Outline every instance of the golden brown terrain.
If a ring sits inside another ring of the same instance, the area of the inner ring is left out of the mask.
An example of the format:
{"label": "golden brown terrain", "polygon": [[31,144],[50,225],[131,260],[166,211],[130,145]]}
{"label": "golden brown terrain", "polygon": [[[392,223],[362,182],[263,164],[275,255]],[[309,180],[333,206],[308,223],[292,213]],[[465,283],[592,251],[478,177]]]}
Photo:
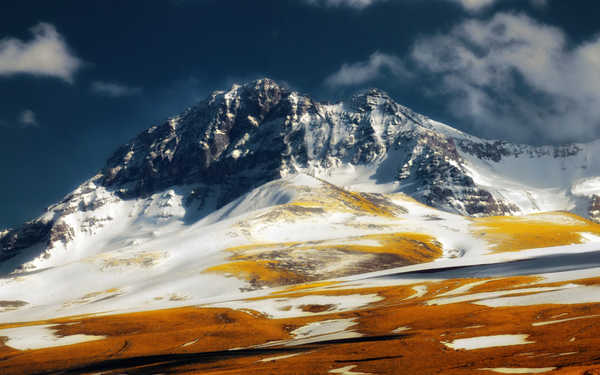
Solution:
{"label": "golden brown terrain", "polygon": [[[152,373],[187,374],[430,374],[508,373],[511,368],[515,373],[592,374],[600,373],[600,303],[567,304],[548,304],[516,307],[488,307],[468,301],[437,305],[436,298],[468,296],[477,301],[481,293],[502,292],[509,296],[534,293],[534,288],[559,288],[568,283],[545,283],[537,277],[508,277],[484,279],[459,279],[427,282],[411,285],[364,287],[343,283],[329,283],[298,286],[259,299],[287,299],[292,303],[295,298],[319,295],[340,296],[377,294],[382,300],[359,309],[330,313],[328,306],[302,306],[308,313],[303,317],[274,319],[255,311],[197,306],[139,313],[65,318],[41,322],[30,322],[25,325],[51,324],[58,337],[79,334],[106,336],[101,340],[53,348],[19,351],[5,345],[1,349],[0,374],[148,374]],[[293,331],[316,322],[328,322],[345,318],[352,322],[350,337],[321,335],[306,342],[294,337]],[[467,350],[450,348],[448,344],[460,339],[497,335],[521,335],[526,339],[520,344]],[[599,286],[600,278],[568,281],[579,286]],[[16,324],[2,325],[0,329],[21,326]]]}
{"label": "golden brown terrain", "polygon": [[[189,306],[154,310],[146,304],[132,309],[96,309],[97,313],[37,321],[11,321],[0,325],[0,375],[35,374],[323,374],[474,374],[532,373],[600,375],[600,275],[594,273],[599,250],[589,246],[584,249],[569,246],[589,243],[600,234],[600,225],[564,211],[514,217],[465,218],[443,214],[400,194],[391,196],[355,193],[326,185],[327,194],[307,194],[293,203],[275,206],[237,221],[232,227],[248,240],[241,246],[224,247],[222,263],[194,270],[195,274],[214,275],[222,280],[241,280],[246,287],[228,301],[192,303],[178,293],[151,295],[152,300]],[[324,221],[333,230],[356,230],[356,235],[303,240],[275,240],[260,231],[276,223],[306,223],[314,219]],[[159,267],[168,254],[158,251],[146,251],[127,256],[104,255],[93,259],[102,269],[144,271],[146,267]],[[59,309],[95,304],[128,296],[128,288],[105,288],[70,298]],[[30,307],[23,301],[0,301],[0,307],[13,313]],[[322,216],[325,209],[345,215],[343,222],[329,223]],[[475,251],[474,263],[464,251]],[[568,246],[557,252],[547,247]],[[74,340],[61,345],[60,340],[70,338]]]}

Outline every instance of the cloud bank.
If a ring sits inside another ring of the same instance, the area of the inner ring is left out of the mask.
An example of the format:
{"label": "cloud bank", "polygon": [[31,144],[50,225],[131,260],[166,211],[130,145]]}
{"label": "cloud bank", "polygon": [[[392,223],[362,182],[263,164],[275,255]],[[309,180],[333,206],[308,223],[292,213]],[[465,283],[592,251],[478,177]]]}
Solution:
{"label": "cloud bank", "polygon": [[17,120],[21,125],[22,128],[33,127],[38,127],[39,125],[36,114],[30,109],[26,109],[20,113]]}
{"label": "cloud bank", "polygon": [[72,54],[64,39],[57,31],[53,25],[46,23],[41,23],[31,28],[33,39],[26,41],[11,37],[0,40],[0,75],[28,74],[53,77],[58,78],[70,83],[73,81],[73,77],[75,73],[82,65],[82,61],[77,57]]}
{"label": "cloud bank", "polygon": [[0,128],[11,129],[19,129],[36,128],[41,127],[37,119],[37,116],[33,110],[29,109],[26,109],[18,113],[16,117],[16,121],[7,121],[3,119],[0,119]]}
{"label": "cloud bank", "polygon": [[115,82],[98,81],[94,81],[91,85],[91,91],[97,94],[114,98],[128,96],[136,95],[141,93],[142,89],[138,87],[134,87]]}
{"label": "cloud bank", "polygon": [[470,20],[456,26],[449,33],[423,38],[417,42],[410,56],[420,69],[438,78],[434,91],[447,96],[452,110],[457,116],[471,119],[479,126],[487,128],[493,134],[499,134],[498,130],[503,127],[517,136],[525,136],[533,139],[540,134],[557,141],[600,136],[600,36],[576,46],[570,46],[563,31],[557,28],[539,23],[525,15],[501,13],[486,21]]}
{"label": "cloud bank", "polygon": [[307,4],[319,6],[330,7],[347,7],[357,9],[359,10],[364,9],[376,3],[384,2],[389,0],[304,0]]}
{"label": "cloud bank", "polygon": [[482,10],[494,4],[498,0],[449,0],[460,5],[466,10],[470,12],[477,12]]}
{"label": "cloud bank", "polygon": [[[461,6],[468,12],[472,13],[476,13],[488,8],[500,2],[499,0],[448,0]],[[529,3],[532,7],[540,9],[548,6],[549,0],[529,0]]]}
{"label": "cloud bank", "polygon": [[448,33],[426,36],[418,40],[406,56],[398,56],[377,52],[364,61],[343,64],[338,70],[326,78],[325,83],[328,87],[361,86],[383,77],[395,78],[400,84],[407,79],[424,93],[438,98],[458,120],[465,120],[464,125],[471,125],[477,134],[490,137],[509,138],[525,142],[536,142],[541,139],[557,142],[583,141],[600,137],[600,35],[574,46],[561,29],[543,24],[523,14],[499,13],[488,19],[469,19],[455,26]]}
{"label": "cloud bank", "polygon": [[349,64],[343,64],[339,70],[327,77],[325,82],[328,86],[333,87],[360,85],[381,77],[387,74],[397,77],[397,78],[409,76],[409,73],[405,67],[403,61],[399,58],[395,56],[378,52],[374,52],[366,61]]}

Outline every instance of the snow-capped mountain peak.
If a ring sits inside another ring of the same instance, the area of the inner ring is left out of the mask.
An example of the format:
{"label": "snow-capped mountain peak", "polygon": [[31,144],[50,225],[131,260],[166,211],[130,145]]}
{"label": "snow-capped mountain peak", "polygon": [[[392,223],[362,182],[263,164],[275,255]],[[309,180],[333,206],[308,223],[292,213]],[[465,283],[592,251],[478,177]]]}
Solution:
{"label": "snow-capped mountain peak", "polygon": [[576,145],[535,147],[480,139],[423,116],[397,103],[383,91],[372,89],[356,94],[347,101],[334,104],[321,103],[265,78],[242,85],[234,85],[229,91],[216,91],[195,106],[140,134],[113,154],[99,173],[37,219],[19,228],[0,233],[1,258],[12,261],[2,263],[7,271],[34,259],[56,253],[53,249],[73,246],[81,236],[105,235],[109,245],[112,228],[124,228],[132,223],[151,220],[153,229],[170,225],[189,225],[265,183],[298,173],[304,173],[352,190],[370,193],[405,193],[428,205],[464,215],[494,215],[519,214],[552,210],[570,210],[598,220],[600,188],[592,180],[600,175],[600,142]]}

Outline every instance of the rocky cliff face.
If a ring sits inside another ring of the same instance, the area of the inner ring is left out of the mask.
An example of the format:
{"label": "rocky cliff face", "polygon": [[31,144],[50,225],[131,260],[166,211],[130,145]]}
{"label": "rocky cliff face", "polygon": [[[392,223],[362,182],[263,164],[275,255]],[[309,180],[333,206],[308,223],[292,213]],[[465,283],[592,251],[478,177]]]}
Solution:
{"label": "rocky cliff face", "polygon": [[381,91],[371,90],[355,96],[346,104],[329,105],[318,103],[307,97],[281,87],[271,80],[263,79],[244,86],[234,86],[229,92],[215,92],[208,99],[181,115],[148,130],[120,149],[110,158],[99,180],[102,185],[115,190],[119,196],[126,199],[150,194],[175,185],[203,183],[212,187],[219,186],[218,206],[223,205],[252,188],[270,180],[299,171],[318,173],[346,165],[363,165],[375,168],[385,159],[389,149],[403,149],[406,156],[395,161],[398,182],[411,181],[411,187],[405,190],[426,203],[467,214],[503,214],[512,212],[510,205],[499,202],[488,192],[476,186],[463,167],[454,139],[432,129],[427,119],[399,105]]}
{"label": "rocky cliff face", "polygon": [[[595,146],[581,145],[534,147],[476,138],[422,116],[396,103],[384,92],[374,89],[357,94],[350,101],[334,104],[320,103],[266,78],[241,86],[235,85],[228,91],[215,91],[206,100],[157,126],[151,127],[117,150],[99,173],[58,204],[49,208],[46,214],[22,227],[0,233],[0,260],[11,258],[24,249],[37,245],[47,249],[59,244],[69,243],[78,231],[94,232],[112,217],[96,213],[108,203],[144,199],[173,188],[184,187],[183,205],[207,213],[228,203],[257,186],[292,173],[302,172],[326,179],[335,179],[343,175],[345,180],[352,180],[353,173],[368,179],[369,183],[360,185],[367,191],[404,192],[429,205],[465,215],[502,215],[542,209],[542,200],[533,193],[552,187],[543,174],[529,185],[521,185],[520,167],[538,170],[538,161],[560,174],[558,181],[574,179],[586,175],[600,175],[595,169]],[[600,208],[597,195],[586,194],[589,216],[597,219]],[[510,181],[502,190],[494,185],[506,176]],[[186,213],[185,218],[202,216]]]}
{"label": "rocky cliff face", "polygon": [[[116,190],[122,198],[132,198],[147,195],[171,186],[199,183],[207,183],[213,185],[226,183],[236,187],[239,194],[255,184],[274,178],[281,163],[280,156],[283,151],[282,133],[276,129],[263,130],[271,120],[281,120],[290,107],[290,94],[269,81],[257,81],[254,85],[234,88],[229,93],[217,92],[195,107],[161,125],[153,127],[142,133],[130,143],[122,147],[110,158],[99,179],[99,184]],[[253,176],[247,172],[258,167],[264,171]],[[258,143],[258,132],[262,137]]]}
{"label": "rocky cliff face", "polygon": [[49,244],[50,235],[54,223],[38,220],[33,222],[25,223],[21,228],[5,231],[0,234],[0,262],[11,258],[17,255],[20,251],[31,247],[40,243],[47,245]]}

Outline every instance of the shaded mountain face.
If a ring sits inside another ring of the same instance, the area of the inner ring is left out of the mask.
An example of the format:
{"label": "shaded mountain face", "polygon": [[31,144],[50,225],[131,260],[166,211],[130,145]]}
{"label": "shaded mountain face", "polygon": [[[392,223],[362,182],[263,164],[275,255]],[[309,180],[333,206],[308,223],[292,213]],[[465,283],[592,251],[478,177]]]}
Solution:
{"label": "shaded mountain face", "polygon": [[[214,92],[206,100],[161,124],[150,128],[116,151],[102,170],[59,203],[48,208],[43,216],[17,229],[0,232],[0,260],[13,259],[14,264],[22,263],[57,246],[67,246],[80,231],[96,233],[109,221],[119,219],[104,211],[123,202],[143,200],[159,207],[178,207],[186,213],[177,217],[190,223],[223,206],[253,189],[270,181],[296,173],[305,173],[359,191],[378,193],[403,192],[426,204],[451,212],[474,216],[517,214],[551,210],[570,210],[596,220],[600,218],[600,174],[600,143],[576,145],[535,147],[477,138],[430,119],[396,103],[385,93],[374,89],[357,94],[350,101],[334,104],[320,103],[266,78],[242,86],[234,85],[231,90]],[[149,215],[142,210],[136,214]]]}

